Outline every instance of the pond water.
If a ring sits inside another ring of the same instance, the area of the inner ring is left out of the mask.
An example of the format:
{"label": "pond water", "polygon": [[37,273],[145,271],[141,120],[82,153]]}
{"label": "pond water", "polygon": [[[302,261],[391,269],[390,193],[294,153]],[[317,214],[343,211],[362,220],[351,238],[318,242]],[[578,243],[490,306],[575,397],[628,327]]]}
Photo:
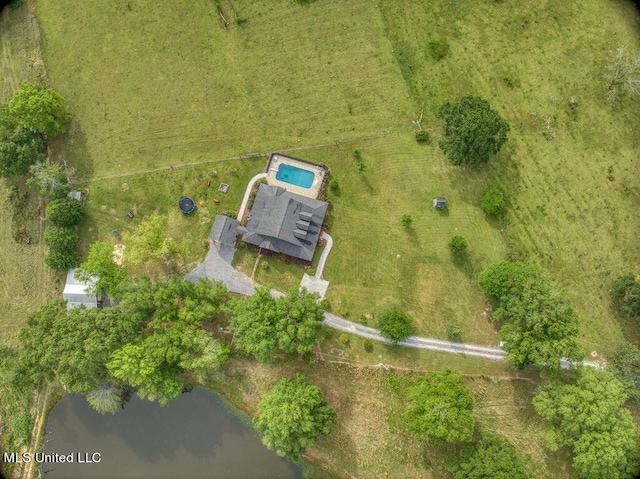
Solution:
{"label": "pond water", "polygon": [[[149,478],[160,479],[253,479],[270,478],[297,479],[302,477],[300,469],[264,447],[255,431],[238,418],[221,398],[210,390],[197,388],[164,407],[135,397],[116,415],[102,415],[92,410],[82,395],[66,395],[52,410],[48,420],[44,454],[73,454],[73,463],[43,463],[47,479]],[[100,453],[100,462],[89,463],[94,452]]]}

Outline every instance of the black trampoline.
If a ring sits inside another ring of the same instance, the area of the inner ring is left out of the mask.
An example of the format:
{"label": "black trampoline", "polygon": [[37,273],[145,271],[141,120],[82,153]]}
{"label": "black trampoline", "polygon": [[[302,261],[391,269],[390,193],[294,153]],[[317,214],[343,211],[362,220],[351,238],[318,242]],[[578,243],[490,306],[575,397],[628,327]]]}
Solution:
{"label": "black trampoline", "polygon": [[179,201],[179,207],[182,212],[186,214],[188,214],[192,213],[195,209],[196,205],[195,206],[195,202],[192,198],[184,196],[186,197],[182,197]]}

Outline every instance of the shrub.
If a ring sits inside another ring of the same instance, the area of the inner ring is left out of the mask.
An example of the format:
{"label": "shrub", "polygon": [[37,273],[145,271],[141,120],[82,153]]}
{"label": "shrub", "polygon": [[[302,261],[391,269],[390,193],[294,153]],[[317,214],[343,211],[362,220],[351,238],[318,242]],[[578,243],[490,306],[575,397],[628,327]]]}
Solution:
{"label": "shrub", "polygon": [[314,276],[316,272],[315,268],[310,268],[312,267],[308,268],[307,267],[306,274],[310,276]]}
{"label": "shrub", "polygon": [[364,339],[363,342],[363,346],[365,351],[369,353],[373,352],[373,348],[374,349],[372,341],[369,339]]}
{"label": "shrub", "polygon": [[339,187],[338,181],[334,178],[331,178],[329,182],[329,186],[331,190],[337,190]]}
{"label": "shrub", "polygon": [[450,46],[446,40],[442,39],[435,39],[428,42],[428,49],[431,56],[437,61],[444,59],[448,54],[450,50]]}
{"label": "shrub", "polygon": [[78,244],[78,234],[74,231],[68,228],[55,226],[50,226],[45,229],[43,239],[44,244],[51,250],[74,250]]}
{"label": "shrub", "polygon": [[81,222],[84,217],[84,209],[81,203],[75,199],[71,198],[62,198],[53,201],[46,207],[46,216],[49,221],[56,226],[67,227],[73,226]]}
{"label": "shrub", "polygon": [[45,262],[53,271],[65,271],[78,265],[80,259],[78,253],[74,250],[61,249],[59,250],[50,250],[48,254],[45,257]]}
{"label": "shrub", "polygon": [[447,337],[449,341],[459,342],[461,337],[461,329],[456,323],[449,325],[446,330]]}
{"label": "shrub", "polygon": [[460,235],[455,235],[449,240],[448,246],[452,253],[457,254],[461,254],[466,251],[468,246],[466,238]]}
{"label": "shrub", "polygon": [[411,319],[402,311],[395,309],[381,315],[379,322],[379,327],[381,335],[395,343],[401,342],[413,334],[413,325]]}
{"label": "shrub", "polygon": [[350,340],[349,336],[345,333],[344,333],[339,336],[339,338],[340,342],[346,345],[347,344],[351,341]]}
{"label": "shrub", "polygon": [[427,142],[431,139],[430,138],[428,131],[424,130],[420,130],[415,133],[415,135],[416,141],[421,142]]}
{"label": "shrub", "polygon": [[332,338],[334,334],[334,330],[330,328],[326,328],[324,331],[324,337],[328,340]]}
{"label": "shrub", "polygon": [[353,153],[355,158],[358,162],[361,162],[362,158],[362,152],[360,148],[356,148]]}
{"label": "shrub", "polygon": [[246,248],[246,242],[242,241],[241,240],[238,244],[238,247],[241,248]]}
{"label": "shrub", "polygon": [[235,212],[233,211],[228,211],[224,214],[228,217],[233,219],[237,219],[237,216]]}
{"label": "shrub", "polygon": [[348,317],[349,313],[349,310],[345,307],[341,307],[339,311],[340,316],[344,317]]}
{"label": "shrub", "polygon": [[16,441],[17,441],[21,444],[29,444],[31,437],[31,432],[33,424],[30,416],[27,412],[23,412],[16,416],[12,423],[12,435]]}
{"label": "shrub", "polygon": [[501,190],[494,188],[489,188],[484,192],[481,202],[481,206],[484,211],[489,214],[499,217],[503,216],[504,212],[504,196]]}
{"label": "shrub", "polygon": [[617,278],[612,285],[611,296],[613,302],[617,304],[622,312],[631,317],[635,317],[640,316],[640,284],[633,273],[628,273]]}
{"label": "shrub", "polygon": [[367,167],[366,166],[363,162],[359,162],[357,165],[357,170],[362,173],[365,171]]}
{"label": "shrub", "polygon": [[262,260],[264,261],[261,261],[260,266],[264,271],[268,270],[270,265],[269,264],[266,260]]}
{"label": "shrub", "polygon": [[413,221],[412,216],[408,214],[404,214],[401,218],[401,224],[406,227],[411,225]]}

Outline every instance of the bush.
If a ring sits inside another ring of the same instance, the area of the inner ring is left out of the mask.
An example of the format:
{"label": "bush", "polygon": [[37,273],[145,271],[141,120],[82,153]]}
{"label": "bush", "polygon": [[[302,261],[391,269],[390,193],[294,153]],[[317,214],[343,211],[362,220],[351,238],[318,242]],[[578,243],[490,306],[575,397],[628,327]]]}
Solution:
{"label": "bush", "polygon": [[51,250],[75,250],[78,244],[78,234],[69,228],[54,226],[50,226],[45,229],[43,239],[44,244]]}
{"label": "bush", "polygon": [[612,301],[617,304],[622,312],[631,317],[636,317],[640,316],[640,284],[633,273],[628,273],[617,278],[612,285],[611,294]]}
{"label": "bush", "polygon": [[458,235],[454,235],[449,241],[448,246],[452,253],[458,255],[463,253],[467,251],[468,246],[466,238],[462,236]]}
{"label": "bush", "polygon": [[411,225],[413,221],[412,216],[408,214],[404,214],[401,218],[401,224],[406,227]]}
{"label": "bush", "polygon": [[357,167],[358,172],[364,173],[362,172],[366,171],[366,164],[365,164],[362,162],[358,162]]}
{"label": "bush", "polygon": [[349,336],[345,333],[344,333],[339,336],[339,337],[340,342],[346,345],[350,342],[350,340]]}
{"label": "bush", "polygon": [[499,217],[503,216],[504,212],[504,196],[501,190],[494,188],[488,188],[483,195],[481,202],[481,206],[484,211],[489,214]]}
{"label": "bush", "polygon": [[53,201],[46,207],[46,216],[49,221],[56,226],[65,227],[70,227],[76,225],[82,221],[85,213],[84,208],[80,202],[72,198],[62,198]]}
{"label": "bush", "polygon": [[372,341],[369,339],[364,339],[363,342],[363,346],[365,351],[369,353],[373,352],[374,349]]}
{"label": "bush", "polygon": [[61,250],[50,250],[48,254],[45,257],[45,262],[53,271],[65,271],[78,265],[80,259],[78,253],[74,250],[59,249]]}
{"label": "bush", "polygon": [[461,338],[461,329],[456,323],[449,325],[446,330],[446,333],[449,341],[459,342]]}
{"label": "bush", "polygon": [[362,152],[360,148],[356,148],[353,153],[355,158],[358,162],[361,162],[362,158]]}
{"label": "bush", "polygon": [[394,343],[400,342],[406,339],[413,334],[413,325],[411,320],[404,312],[394,309],[381,315],[379,322],[379,327],[381,335],[385,338],[390,340]]}
{"label": "bush", "polygon": [[428,42],[428,49],[431,56],[437,61],[444,59],[448,54],[450,50],[450,47],[447,41],[443,39],[435,39]]}
{"label": "bush", "polygon": [[12,423],[12,436],[18,443],[23,444],[29,444],[31,437],[31,432],[33,425],[31,417],[28,413],[24,411],[17,416],[16,416]]}
{"label": "bush", "polygon": [[415,132],[415,135],[416,141],[421,142],[429,142],[430,138],[428,131],[422,130]]}
{"label": "bush", "polygon": [[329,182],[329,186],[331,190],[337,190],[339,187],[338,181],[334,178],[331,178]]}

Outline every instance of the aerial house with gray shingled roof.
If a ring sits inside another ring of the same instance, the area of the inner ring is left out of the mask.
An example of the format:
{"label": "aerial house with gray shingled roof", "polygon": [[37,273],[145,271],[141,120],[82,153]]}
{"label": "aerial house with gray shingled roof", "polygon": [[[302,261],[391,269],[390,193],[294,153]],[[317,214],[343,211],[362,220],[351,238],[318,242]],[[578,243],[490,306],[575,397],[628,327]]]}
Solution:
{"label": "aerial house with gray shingled roof", "polygon": [[257,246],[263,249],[300,259],[306,262],[311,262],[319,239],[329,203],[292,193],[280,187],[264,184],[260,184],[245,226],[238,227],[237,232],[242,235],[242,239],[245,243]]}

